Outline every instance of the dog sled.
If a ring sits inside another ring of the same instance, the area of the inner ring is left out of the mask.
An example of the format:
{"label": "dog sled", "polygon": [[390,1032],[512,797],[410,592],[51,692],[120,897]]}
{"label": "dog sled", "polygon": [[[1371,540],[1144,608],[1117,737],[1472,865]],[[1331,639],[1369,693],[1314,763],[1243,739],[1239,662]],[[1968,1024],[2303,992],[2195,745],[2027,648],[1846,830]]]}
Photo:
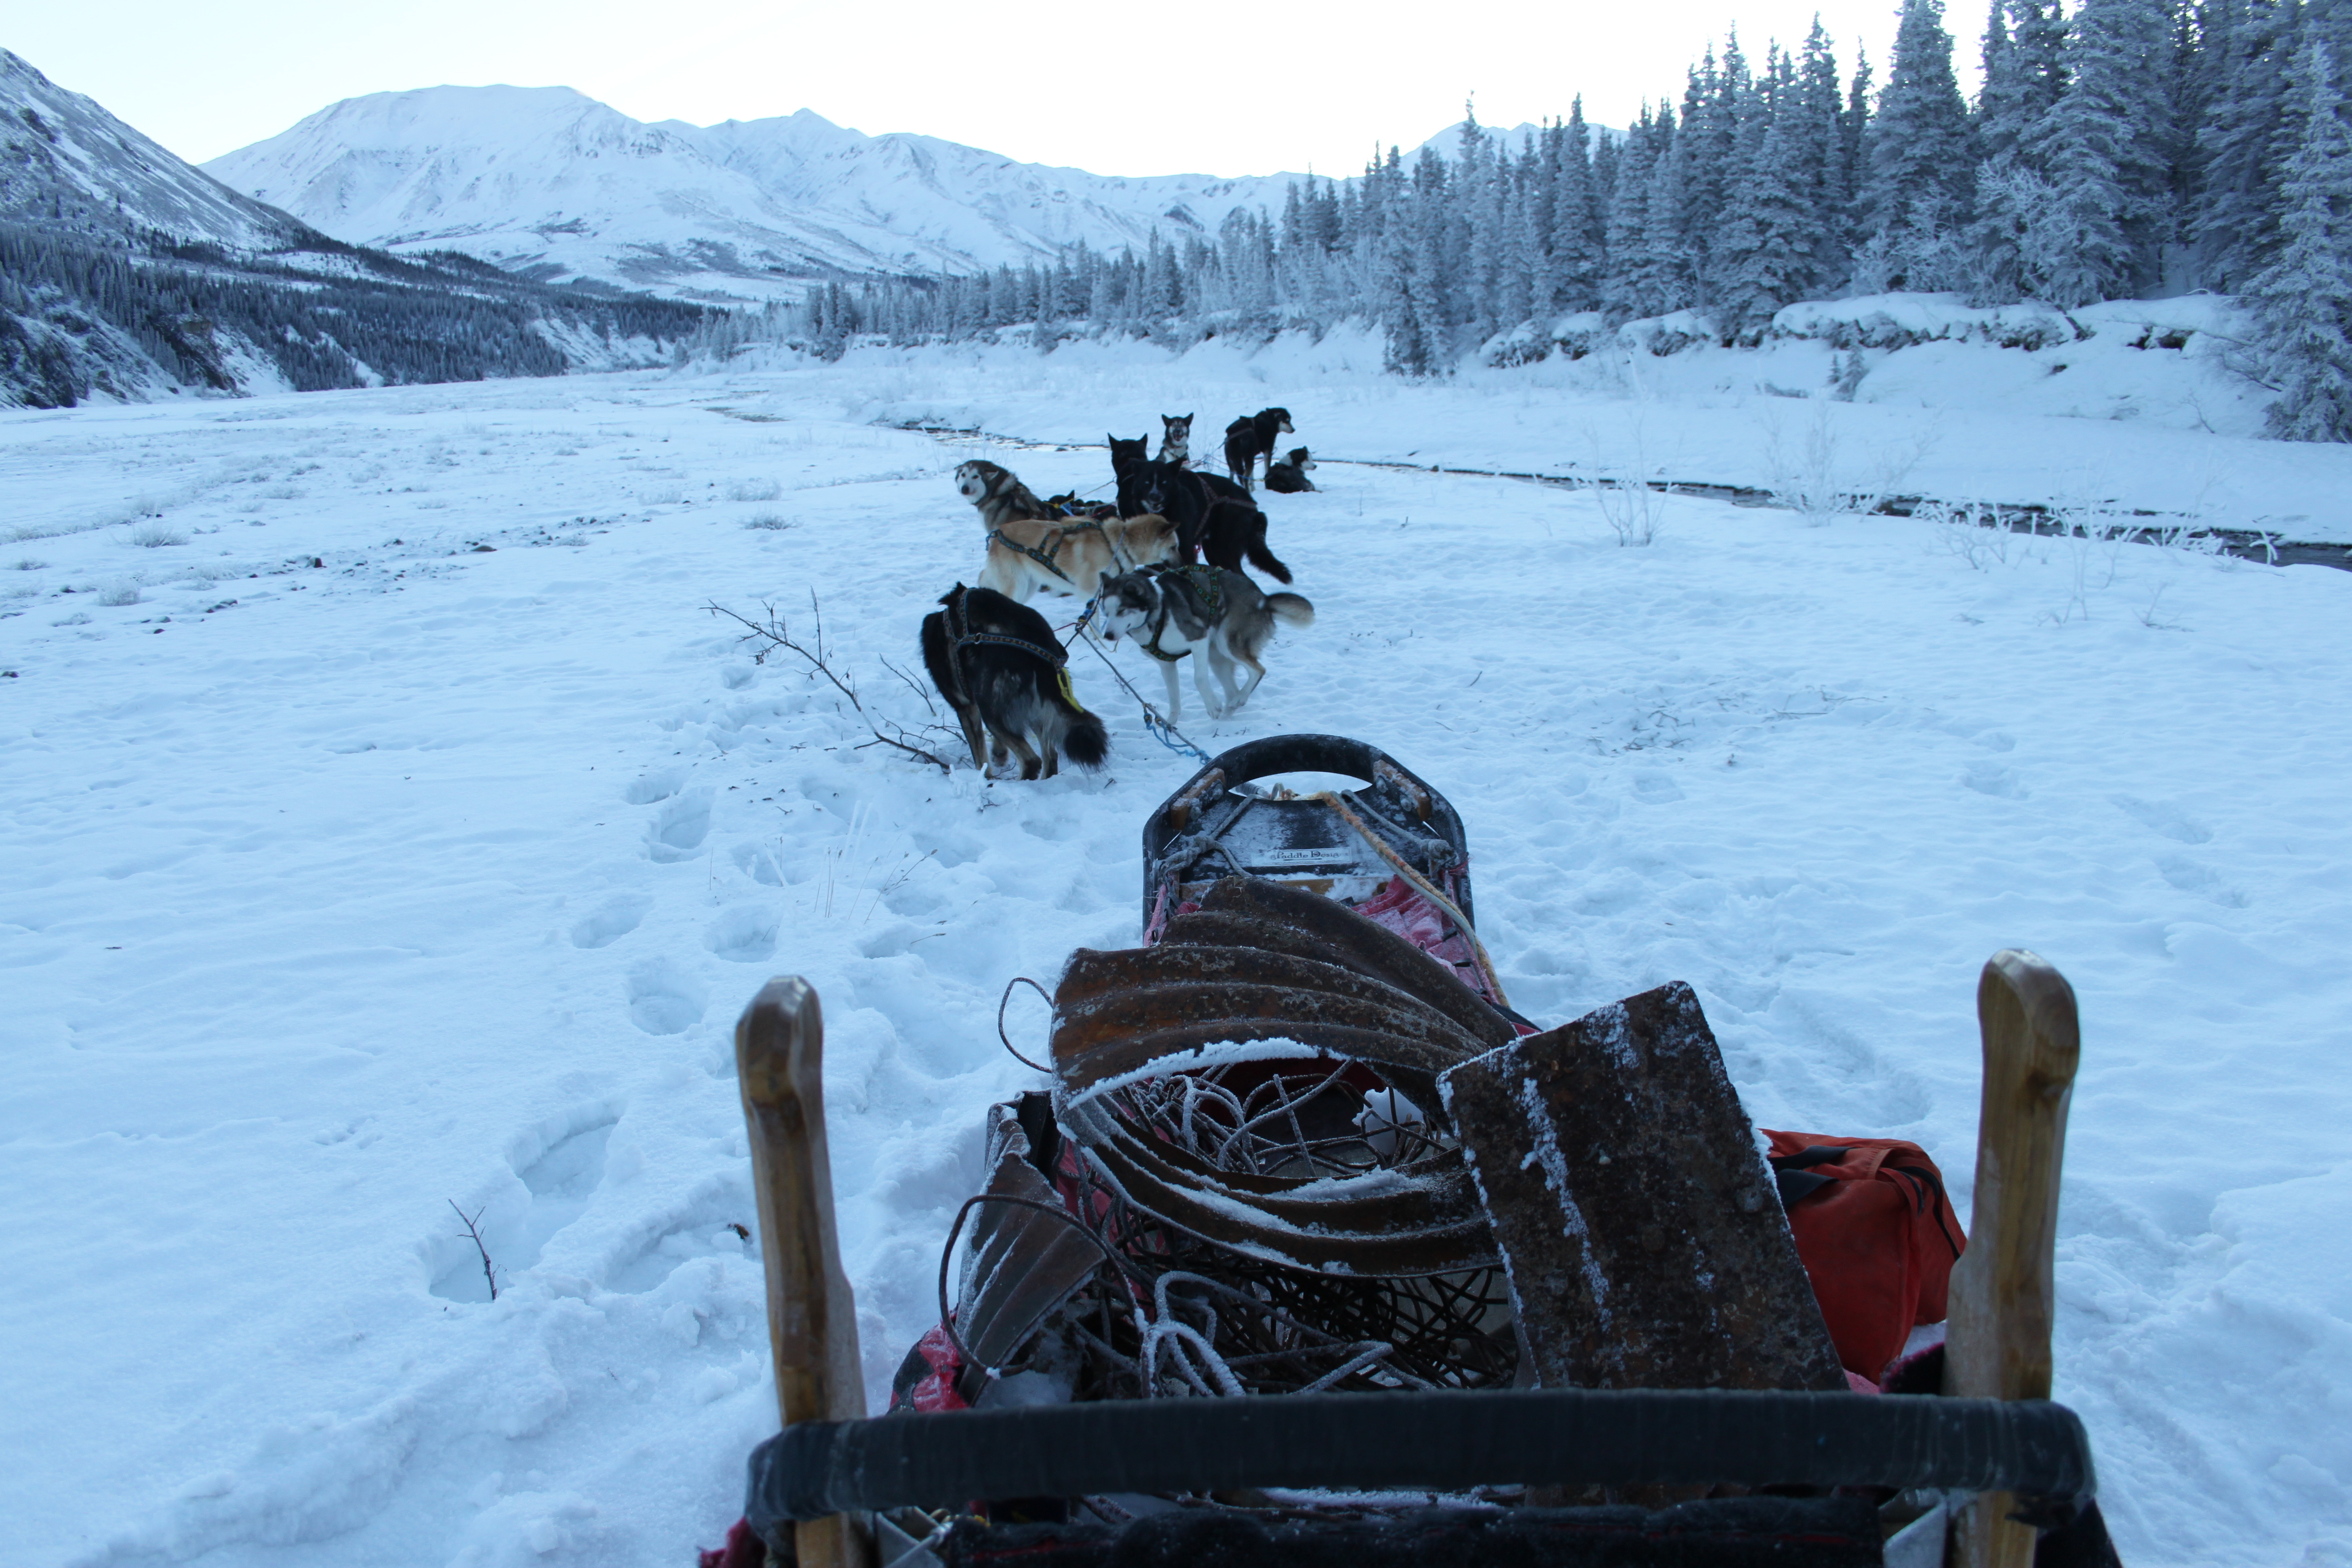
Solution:
{"label": "dog sled", "polygon": [[[1444,795],[1375,747],[1334,736],[1254,741],[1218,756],[1153,811],[1143,829],[1142,946],[1074,952],[1053,993],[1048,1084],[989,1113],[986,1184],[958,1213],[937,1278],[940,1317],[899,1367],[887,1415],[867,1415],[851,1293],[839,1264],[824,1138],[819,1002],[803,981],[772,981],[741,1016],[736,1044],[753,1163],[782,1431],[752,1453],[745,1518],[705,1564],[867,1568],[1388,1564],[2052,1568],[2112,1564],[2085,1431],[2049,1394],[2055,1201],[2078,1028],[2067,983],[2031,952],[1996,953],[1978,989],[1985,1070],[1973,1218],[1964,1250],[1930,1164],[1908,1144],[1772,1133],[1769,1165],[1688,986],[1669,984],[1548,1029],[1513,1011],[1477,934],[1465,828]],[[1947,1339],[1889,1367],[1853,1368],[1859,1332],[1822,1307],[1869,1298],[1845,1272],[1910,1282],[1898,1311],[1939,1317],[1945,1289],[1858,1229],[1821,1253],[1817,1215],[1872,1195],[1913,1234],[1950,1233]],[[1339,776],[1334,788],[1286,787],[1301,774]]]}

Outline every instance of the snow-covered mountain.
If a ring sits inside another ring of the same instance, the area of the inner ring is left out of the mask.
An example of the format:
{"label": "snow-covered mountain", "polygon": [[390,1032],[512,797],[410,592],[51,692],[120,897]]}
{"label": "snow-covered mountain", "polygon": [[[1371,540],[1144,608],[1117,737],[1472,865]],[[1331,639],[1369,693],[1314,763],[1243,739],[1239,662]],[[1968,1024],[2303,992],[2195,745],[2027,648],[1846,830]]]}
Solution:
{"label": "snow-covered mountain", "polygon": [[0,406],[70,407],[88,400],[135,400],[182,394],[297,390],[530,374],[658,362],[709,324],[709,311],[670,300],[543,287],[466,258],[407,259],[341,242],[190,165],[85,97],[57,86],[20,58],[0,49]]}
{"label": "snow-covered mountain", "polygon": [[277,136],[215,159],[205,167],[224,181],[343,240],[408,251],[452,249],[551,280],[586,278],[688,298],[796,298],[813,276],[973,269],[1040,258],[1078,238],[1098,247],[1140,246],[1150,232],[1211,231],[1236,205],[1280,207],[1290,174],[1228,180],[1196,174],[1122,179],[1015,161],[937,138],[908,134],[867,136],[811,112],[700,128],[674,121],[647,125],[568,88],[438,87],[343,100]]}
{"label": "snow-covered mountain", "polygon": [[147,230],[240,249],[272,249],[305,242],[302,224],[192,166],[119,120],[93,100],[55,85],[22,58],[0,48],[0,219],[94,238],[115,239]]}

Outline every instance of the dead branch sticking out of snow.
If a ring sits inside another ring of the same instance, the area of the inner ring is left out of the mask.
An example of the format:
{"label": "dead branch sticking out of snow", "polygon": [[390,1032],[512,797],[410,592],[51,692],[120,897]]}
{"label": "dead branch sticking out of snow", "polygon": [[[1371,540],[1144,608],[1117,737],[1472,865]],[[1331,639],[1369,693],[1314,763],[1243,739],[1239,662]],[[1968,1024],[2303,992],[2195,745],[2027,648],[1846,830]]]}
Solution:
{"label": "dead branch sticking out of snow", "polygon": [[952,773],[951,764],[934,752],[905,738],[919,733],[886,719],[877,719],[863,703],[853,683],[835,671],[829,660],[819,604],[812,589],[811,612],[814,626],[812,647],[795,640],[786,622],[772,605],[762,601],[763,621],[757,621],[714,602],[706,605],[708,612],[731,619],[748,628],[741,640],[765,643],[754,656],[754,663],[764,663],[767,655],[781,648],[791,652],[806,663],[814,673],[823,676],[850,704],[875,738],[860,746],[881,742]]}
{"label": "dead branch sticking out of snow", "polygon": [[494,1266],[479,1231],[478,1222],[482,1211],[478,1208],[473,1215],[468,1215],[451,1199],[449,1205],[464,1225],[469,1238],[477,1247],[488,1286],[490,1300],[495,1301],[499,1294],[499,1280]]}

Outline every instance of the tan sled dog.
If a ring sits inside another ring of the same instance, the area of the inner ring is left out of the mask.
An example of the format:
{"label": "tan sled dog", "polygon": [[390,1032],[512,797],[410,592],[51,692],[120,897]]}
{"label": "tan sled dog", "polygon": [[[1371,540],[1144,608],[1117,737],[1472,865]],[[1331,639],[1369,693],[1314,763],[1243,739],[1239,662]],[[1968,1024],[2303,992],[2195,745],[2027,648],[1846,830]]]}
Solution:
{"label": "tan sled dog", "polygon": [[1178,558],[1177,525],[1156,513],[1128,519],[1008,520],[989,528],[986,563],[980,584],[1023,604],[1039,591],[1093,598],[1105,577]]}

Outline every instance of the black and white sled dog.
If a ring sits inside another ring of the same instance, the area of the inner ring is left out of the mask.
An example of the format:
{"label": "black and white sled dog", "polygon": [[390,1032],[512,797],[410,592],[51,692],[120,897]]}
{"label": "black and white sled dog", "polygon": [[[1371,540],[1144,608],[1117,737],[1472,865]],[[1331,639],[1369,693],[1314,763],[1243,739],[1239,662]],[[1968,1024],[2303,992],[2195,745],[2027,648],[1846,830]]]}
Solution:
{"label": "black and white sled dog", "polygon": [[1225,432],[1224,453],[1229,471],[1245,491],[1252,487],[1255,463],[1262,456],[1271,464],[1277,435],[1295,432],[1289,411],[1281,407],[1268,407],[1253,416],[1241,416],[1230,424]]}
{"label": "black and white sled dog", "polygon": [[1181,416],[1162,416],[1163,437],[1157,461],[1181,466],[1189,463],[1189,435],[1194,415],[1188,414]]}
{"label": "black and white sled dog", "polygon": [[1269,461],[1265,475],[1266,489],[1278,493],[1314,492],[1318,488],[1306,476],[1316,467],[1307,447],[1294,448],[1281,462]]}
{"label": "black and white sled dog", "polygon": [[954,472],[958,492],[979,510],[985,527],[998,530],[1008,521],[1053,517],[1053,510],[1009,470],[988,460],[975,459],[961,464]]}
{"label": "black and white sled dog", "polygon": [[[1313,624],[1314,609],[1304,596],[1282,591],[1267,595],[1240,572],[1213,567],[1182,567],[1161,565],[1106,578],[1100,604],[1108,639],[1128,636],[1160,664],[1166,682],[1169,722],[1175,722],[1181,713],[1176,663],[1193,655],[1195,685],[1211,718],[1222,720],[1241,709],[1266,673],[1258,657],[1278,622],[1298,627]],[[1244,683],[1236,685],[1234,668],[1238,664],[1250,672]]]}
{"label": "black and white sled dog", "polygon": [[[1060,754],[1086,768],[1099,769],[1108,758],[1108,734],[1102,720],[1076,704],[1068,681],[1065,656],[1043,616],[992,590],[957,584],[921,624],[920,648],[924,663],[936,686],[956,712],[977,769],[1002,771],[1011,752],[1019,753],[1023,780],[1055,776]],[[984,755],[982,728],[991,742]]]}

